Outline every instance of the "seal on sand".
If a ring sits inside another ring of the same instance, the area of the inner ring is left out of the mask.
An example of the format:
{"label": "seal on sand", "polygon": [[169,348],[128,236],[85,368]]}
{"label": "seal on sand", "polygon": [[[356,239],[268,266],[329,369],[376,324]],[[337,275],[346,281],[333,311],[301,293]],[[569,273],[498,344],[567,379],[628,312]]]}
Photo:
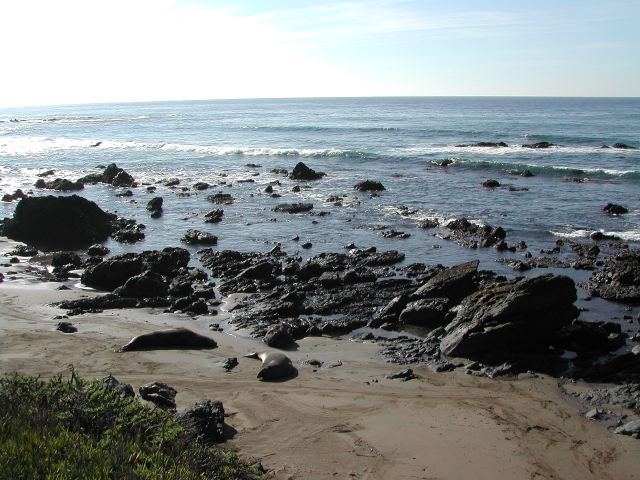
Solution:
{"label": "seal on sand", "polygon": [[280,352],[263,352],[261,353],[252,353],[244,356],[248,358],[258,358],[262,360],[262,367],[256,377],[262,380],[275,380],[290,376],[297,372],[291,361],[287,356]]}
{"label": "seal on sand", "polygon": [[196,333],[185,328],[174,328],[141,335],[135,337],[128,343],[116,351],[120,352],[163,349],[205,349],[216,348],[217,344],[213,339]]}

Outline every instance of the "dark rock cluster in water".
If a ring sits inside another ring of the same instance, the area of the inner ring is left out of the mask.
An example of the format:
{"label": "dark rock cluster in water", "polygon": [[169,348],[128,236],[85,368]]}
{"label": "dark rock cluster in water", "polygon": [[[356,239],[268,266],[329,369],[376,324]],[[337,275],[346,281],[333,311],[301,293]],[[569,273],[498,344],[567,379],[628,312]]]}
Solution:
{"label": "dark rock cluster in water", "polygon": [[[5,217],[2,227],[2,234],[12,239],[36,246],[44,250],[85,248],[94,243],[104,241],[110,236],[119,241],[134,241],[145,237],[133,221],[118,218],[114,215],[103,211],[97,204],[77,195],[70,196],[49,196],[24,198],[18,204],[11,219]],[[136,231],[135,240],[127,234],[131,231]]]}

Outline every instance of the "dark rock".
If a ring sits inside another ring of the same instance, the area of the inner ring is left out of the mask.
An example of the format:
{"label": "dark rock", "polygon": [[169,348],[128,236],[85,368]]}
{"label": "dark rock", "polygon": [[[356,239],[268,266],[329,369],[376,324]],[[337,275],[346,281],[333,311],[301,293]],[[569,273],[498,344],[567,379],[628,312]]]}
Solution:
{"label": "dark rock", "polygon": [[42,188],[51,190],[62,191],[78,191],[84,189],[84,184],[79,181],[73,182],[67,179],[56,178],[56,179],[49,182],[45,182],[42,178],[38,180],[35,185],[36,188]]}
{"label": "dark rock", "polygon": [[121,398],[134,397],[135,395],[133,387],[129,384],[120,382],[114,377],[111,375],[107,375],[109,376],[104,377],[101,381],[105,387],[115,390]]}
{"label": "dark rock", "polygon": [[303,163],[299,162],[294,168],[289,177],[296,180],[317,180],[327,175],[323,172],[317,172],[307,166]]}
{"label": "dark rock", "polygon": [[298,213],[307,212],[313,209],[313,203],[287,203],[285,204],[279,204],[273,208],[274,211],[290,213]]}
{"label": "dark rock", "polygon": [[404,381],[407,381],[418,377],[414,374],[412,369],[407,369],[405,370],[399,371],[394,373],[385,375],[385,378],[390,379],[400,379]]}
{"label": "dark rock", "polygon": [[235,357],[228,357],[223,363],[223,369],[228,372],[232,370],[234,368],[239,364],[237,358]]}
{"label": "dark rock", "polygon": [[100,244],[94,244],[88,248],[87,253],[88,255],[93,256],[102,257],[108,254],[110,251],[107,247]]}
{"label": "dark rock", "polygon": [[211,186],[206,182],[198,182],[193,185],[193,189],[196,190],[200,191],[208,189]]}
{"label": "dark rock", "polygon": [[381,322],[390,321],[397,321],[401,312],[405,309],[409,301],[409,297],[406,295],[400,295],[395,297],[387,304],[381,309],[379,314],[379,318]]}
{"label": "dark rock", "polygon": [[129,197],[133,196],[133,192],[130,190],[127,190],[120,192],[115,196],[122,197]]}
{"label": "dark rock", "polygon": [[218,237],[209,233],[201,231],[194,229],[188,229],[185,233],[181,240],[186,243],[193,245],[217,245]]}
{"label": "dark rock", "polygon": [[311,242],[306,242],[301,245],[301,247],[304,249],[309,249],[313,246]]}
{"label": "dark rock", "polygon": [[286,349],[290,347],[294,344],[294,339],[287,327],[281,324],[277,324],[269,327],[263,339],[266,344],[271,347],[281,349]]}
{"label": "dark rock", "polygon": [[118,167],[115,163],[107,166],[101,174],[91,174],[77,180],[85,184],[106,183],[114,186],[127,187],[135,186],[135,179],[123,169]]}
{"label": "dark rock", "polygon": [[228,205],[232,204],[234,200],[231,194],[219,192],[218,193],[211,195],[207,196],[207,200],[213,203],[220,204]]}
{"label": "dark rock", "polygon": [[[591,353],[604,353],[618,349],[624,345],[624,338],[615,335],[611,336],[612,332],[610,326],[597,323],[578,320],[574,320],[571,324],[565,326],[560,329],[551,343],[555,347],[580,354]],[[617,324],[610,324],[618,326]]]}
{"label": "dark rock", "polygon": [[557,331],[577,317],[579,312],[573,303],[577,299],[575,285],[569,277],[545,274],[536,277],[519,279],[485,288],[467,297],[456,310],[456,316],[446,328],[446,333],[441,342],[441,349],[444,354],[451,356],[474,357],[490,354],[495,357],[507,357],[521,349],[546,348]]}
{"label": "dark rock", "polygon": [[608,203],[603,209],[604,212],[611,214],[619,215],[620,214],[624,214],[628,213],[628,209],[620,205],[615,204],[611,203]]}
{"label": "dark rock", "polygon": [[408,233],[403,232],[394,230],[386,230],[388,231],[383,231],[382,230],[381,235],[386,238],[396,238],[405,239],[410,237],[410,234]]}
{"label": "dark rock", "polygon": [[63,332],[68,334],[77,332],[77,329],[72,323],[68,322],[59,322],[56,326],[56,330]]}
{"label": "dark rock", "polygon": [[633,304],[640,303],[640,249],[623,251],[614,256],[608,258],[600,270],[593,273],[587,287],[591,295],[610,300]]}
{"label": "dark rock", "polygon": [[612,146],[612,148],[621,149],[637,149],[637,147],[631,146],[627,144],[621,143],[614,143]]}
{"label": "dark rock", "polygon": [[500,184],[497,180],[491,179],[484,181],[482,185],[487,188],[495,188],[500,186]]}
{"label": "dark rock", "polygon": [[27,245],[19,245],[9,252],[10,255],[15,255],[19,256],[30,257],[34,256],[38,254],[37,248]]}
{"label": "dark rock", "polygon": [[177,178],[170,178],[172,179],[165,180],[163,183],[164,186],[168,187],[172,187],[176,186],[180,184],[180,180]]}
{"label": "dark rock", "polygon": [[614,235],[608,234],[606,234],[600,231],[595,231],[590,234],[590,238],[595,241],[612,240],[616,241],[620,240],[620,238]]}
{"label": "dark rock", "polygon": [[491,148],[504,147],[508,147],[508,145],[504,142],[477,142],[479,143],[471,144],[464,144],[456,145],[456,147],[487,147]]}
{"label": "dark rock", "polygon": [[450,299],[453,304],[457,303],[477,289],[474,280],[479,264],[479,260],[472,260],[452,267],[438,273],[417,289],[411,296],[413,299],[442,297]]}
{"label": "dark rock", "polygon": [[248,267],[239,273],[236,278],[257,279],[264,279],[270,277],[274,271],[274,267],[272,263],[268,261],[262,261],[254,265]]}
{"label": "dark rock", "polygon": [[454,160],[452,159],[444,159],[442,160],[435,160],[431,162],[433,164],[440,167],[446,167],[454,163]]}
{"label": "dark rock", "polygon": [[384,191],[385,189],[381,182],[368,180],[366,180],[356,184],[353,188],[359,191]]}
{"label": "dark rock", "polygon": [[141,274],[131,277],[121,286],[115,289],[113,293],[119,296],[124,297],[142,298],[147,297],[161,297],[167,295],[167,281],[163,276],[157,273],[147,271]]}
{"label": "dark rock", "polygon": [[426,229],[435,228],[439,226],[439,222],[437,220],[433,219],[426,219],[418,222],[417,227],[418,225],[418,228]]}
{"label": "dark rock", "polygon": [[179,413],[175,417],[178,423],[184,428],[184,433],[188,439],[207,442],[219,442],[224,440],[224,416],[225,414],[222,402],[209,400],[203,400]]}
{"label": "dark rock", "polygon": [[634,383],[608,388],[599,388],[579,393],[574,394],[580,401],[596,407],[606,405],[619,405],[629,409],[640,409],[640,384]]}
{"label": "dark rock", "polygon": [[153,403],[160,408],[175,409],[176,407],[175,398],[177,394],[177,390],[167,384],[159,382],[154,382],[141,386],[139,389],[140,396],[144,399]]}
{"label": "dark rock", "polygon": [[78,255],[72,252],[60,252],[53,255],[51,259],[51,265],[54,267],[58,267],[69,266],[73,267],[78,268],[82,265],[82,261]]}
{"label": "dark rock", "polygon": [[57,197],[53,196],[35,197],[22,199],[17,205],[12,219],[5,219],[2,234],[12,239],[32,244],[46,250],[55,249],[71,250],[86,247],[92,243],[104,241],[113,230],[115,216],[105,212],[93,202],[75,195]]}
{"label": "dark rock", "polygon": [[55,171],[53,170],[47,170],[45,171],[40,173],[35,176],[42,178],[43,177],[51,176],[55,174]]}
{"label": "dark rock", "polygon": [[209,212],[205,215],[205,222],[208,223],[219,223],[222,219],[224,212],[222,209],[216,209]]}
{"label": "dark rock", "polygon": [[161,197],[154,197],[148,202],[147,206],[147,210],[152,212],[157,211],[162,211],[163,207],[163,198]]}
{"label": "dark rock", "polygon": [[141,224],[136,224],[135,221],[131,220],[118,219],[114,224],[114,229],[110,237],[121,243],[135,243],[145,238],[144,230],[145,226]]}
{"label": "dark rock", "polygon": [[523,148],[540,149],[544,149],[549,148],[555,146],[559,146],[548,142],[537,142],[539,143],[527,144],[523,144],[522,146]]}
{"label": "dark rock", "polygon": [[531,177],[536,176],[529,170],[524,170],[518,174],[521,176],[524,177]]}
{"label": "dark rock", "polygon": [[410,324],[430,328],[434,328],[443,324],[451,302],[446,298],[429,298],[425,299],[420,299],[407,304],[400,314],[399,321],[402,324]]}

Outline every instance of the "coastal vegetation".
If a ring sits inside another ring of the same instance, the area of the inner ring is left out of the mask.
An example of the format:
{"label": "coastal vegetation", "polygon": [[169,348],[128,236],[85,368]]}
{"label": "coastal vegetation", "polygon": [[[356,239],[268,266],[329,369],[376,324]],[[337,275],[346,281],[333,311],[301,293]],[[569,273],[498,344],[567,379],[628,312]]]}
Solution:
{"label": "coastal vegetation", "polygon": [[0,380],[0,479],[118,479],[252,479],[261,477],[259,470],[241,461],[236,453],[188,436],[180,423],[175,420],[173,411],[147,407],[135,397],[121,395],[120,391],[96,380],[84,380],[72,368],[69,377],[59,376],[46,381],[30,376],[10,375]]}

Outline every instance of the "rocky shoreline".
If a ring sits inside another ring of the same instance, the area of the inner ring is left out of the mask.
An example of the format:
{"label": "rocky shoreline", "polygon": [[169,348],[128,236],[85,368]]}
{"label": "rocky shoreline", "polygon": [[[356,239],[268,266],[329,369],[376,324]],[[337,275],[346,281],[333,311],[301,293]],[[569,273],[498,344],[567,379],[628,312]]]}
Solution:
{"label": "rocky shoreline", "polygon": [[[144,225],[104,212],[98,205],[76,195],[30,197],[20,196],[13,218],[3,220],[2,235],[27,243],[9,255],[30,257],[54,267],[43,278],[60,282],[79,276],[83,285],[108,293],[101,295],[59,302],[57,306],[67,312],[61,318],[112,309],[153,307],[194,316],[213,316],[228,295],[243,294],[230,313],[234,328],[245,329],[274,349],[295,349],[296,342],[308,337],[329,336],[379,344],[383,359],[398,364],[424,364],[436,373],[459,369],[473,376],[495,377],[529,372],[547,374],[570,381],[617,383],[634,392],[640,382],[640,339],[623,331],[619,322],[579,320],[576,284],[570,277],[553,273],[509,279],[492,271],[480,270],[477,259],[449,267],[419,263],[406,264],[404,252],[396,250],[379,251],[374,247],[345,246],[344,251],[317,254],[305,260],[298,255],[288,255],[279,244],[267,252],[246,252],[208,248],[197,252],[197,268],[188,249],[176,247],[110,256],[100,243],[110,236],[120,242],[134,243],[144,238]],[[499,226],[479,225],[460,217],[442,226],[435,222],[419,226],[437,229],[440,237],[471,249],[488,248],[523,252],[523,260],[510,261],[515,272],[550,267],[591,271],[589,279],[579,285],[592,296],[632,305],[640,304],[640,251],[611,238],[594,238],[590,244],[558,240],[555,247],[533,257],[523,242],[507,242],[507,232]],[[100,182],[119,187],[136,187],[133,177],[113,164],[105,168],[105,172],[74,181],[38,182],[37,188],[78,191],[78,184]],[[187,244],[214,245],[218,238],[206,232],[189,229],[182,240]],[[310,202],[278,205],[273,211],[291,214],[317,214]],[[294,180],[315,181],[326,175],[299,163],[289,177]],[[354,186],[356,190],[376,193],[385,189],[380,182],[369,180]],[[640,436],[640,426],[634,424],[624,429],[620,417],[615,432]],[[206,222],[218,223],[224,218],[222,208],[208,213]],[[221,193],[209,197],[216,204],[230,204],[234,199]],[[162,215],[162,197],[148,208],[152,217]],[[403,238],[403,232],[394,232],[388,235]],[[418,328],[420,335],[406,334]],[[622,210],[607,207],[616,215]]]}

